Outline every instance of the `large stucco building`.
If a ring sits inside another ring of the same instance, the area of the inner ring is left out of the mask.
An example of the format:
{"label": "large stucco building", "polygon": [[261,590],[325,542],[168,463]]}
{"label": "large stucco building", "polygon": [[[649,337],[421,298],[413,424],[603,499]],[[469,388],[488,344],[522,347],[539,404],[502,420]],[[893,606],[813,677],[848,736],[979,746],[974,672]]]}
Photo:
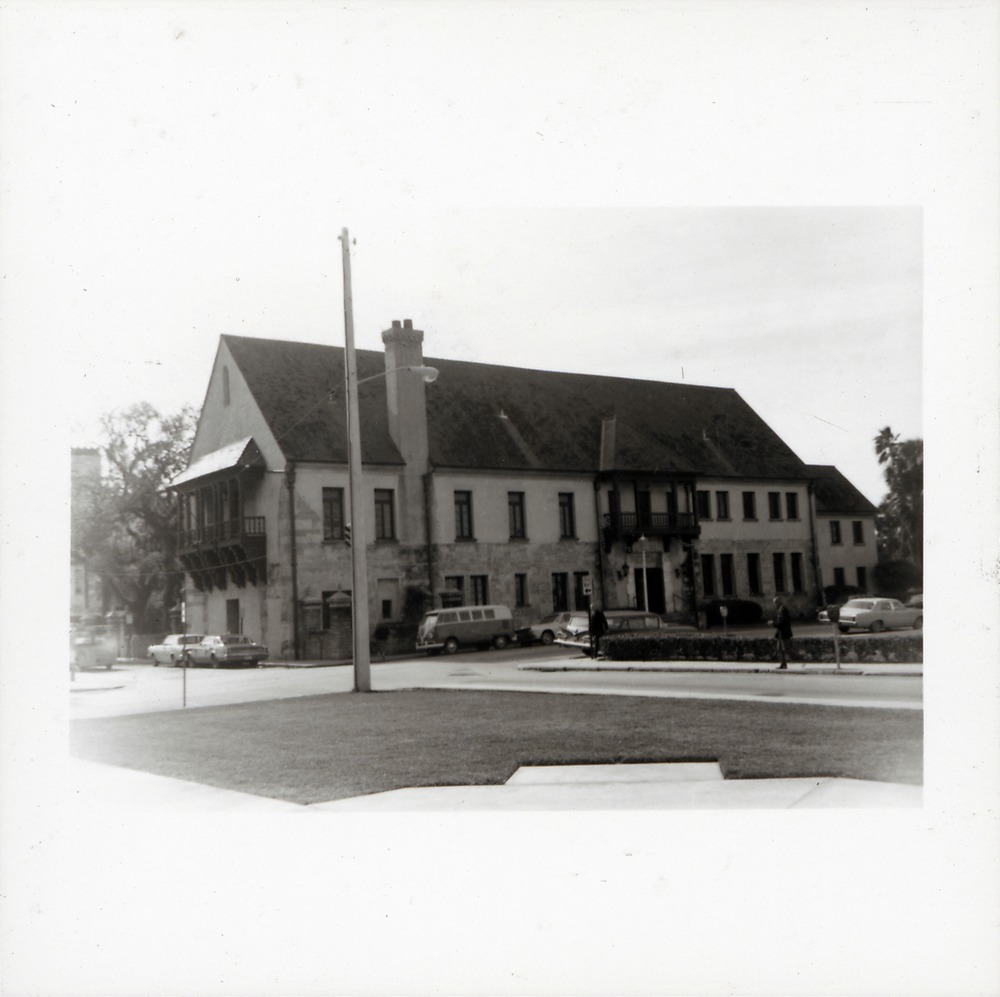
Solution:
{"label": "large stucco building", "polygon": [[[221,337],[188,467],[173,483],[179,495],[188,628],[209,632],[247,632],[267,643],[274,658],[350,656],[351,531],[365,538],[371,626],[409,642],[414,618],[431,605],[492,602],[510,605],[518,626],[554,609],[585,607],[585,586],[607,608],[638,605],[692,620],[711,599],[741,598],[765,604],[781,592],[798,615],[811,616],[820,600],[823,574],[813,473],[732,389],[488,365],[423,357],[423,332],[399,321],[382,334],[385,352],[357,351],[364,502],[353,514],[349,506],[343,348],[232,336]],[[431,386],[409,367],[427,364],[440,372]],[[874,559],[874,534],[866,535]]]}

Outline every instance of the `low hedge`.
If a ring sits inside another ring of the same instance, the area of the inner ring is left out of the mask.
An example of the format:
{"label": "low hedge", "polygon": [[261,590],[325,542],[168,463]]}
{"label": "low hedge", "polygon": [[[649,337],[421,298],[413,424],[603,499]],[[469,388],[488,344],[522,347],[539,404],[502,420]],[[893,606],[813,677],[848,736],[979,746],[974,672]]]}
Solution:
{"label": "low hedge", "polygon": [[[685,633],[673,635],[631,635],[609,636],[602,639],[601,648],[605,658],[616,661],[692,661],[773,662],[777,660],[775,642],[772,637],[752,637]],[[908,632],[876,637],[856,635],[839,639],[841,664],[864,663],[922,663],[923,642],[921,633]],[[835,664],[834,637],[794,637],[790,646],[790,661]]]}

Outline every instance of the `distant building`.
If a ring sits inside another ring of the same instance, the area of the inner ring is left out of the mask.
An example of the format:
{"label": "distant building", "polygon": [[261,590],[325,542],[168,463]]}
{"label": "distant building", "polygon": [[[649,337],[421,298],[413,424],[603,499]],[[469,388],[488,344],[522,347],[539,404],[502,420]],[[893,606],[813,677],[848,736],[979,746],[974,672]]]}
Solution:
{"label": "distant building", "polygon": [[[102,616],[107,609],[101,578],[82,560],[71,554],[70,605],[70,619],[75,621]],[[91,499],[93,487],[99,483],[101,478],[101,458],[99,448],[72,448],[71,453],[71,530],[75,529],[77,516]]]}
{"label": "distant building", "polygon": [[874,585],[874,571],[878,561],[875,527],[876,508],[836,467],[828,465],[809,465],[806,470],[813,477],[816,503],[816,529],[822,588],[842,590],[853,588],[864,594],[877,594]]}
{"label": "distant building", "polygon": [[[732,389],[517,368],[423,357],[423,333],[406,320],[382,332],[385,352],[357,351],[365,505],[352,513],[349,506],[343,348],[223,335],[220,341],[188,466],[175,480],[181,520],[180,556],[187,572],[187,624],[202,632],[246,632],[268,644],[274,657],[349,657],[352,579],[349,542],[353,519],[366,541],[371,627],[412,647],[412,624],[423,610],[441,604],[508,604],[518,626],[550,611],[587,607],[586,587],[605,608],[644,606],[677,618],[693,618],[712,599],[741,598],[767,605],[776,593],[784,594],[797,614],[810,617],[823,598],[811,471]],[[404,367],[427,363],[441,372],[432,386]]]}

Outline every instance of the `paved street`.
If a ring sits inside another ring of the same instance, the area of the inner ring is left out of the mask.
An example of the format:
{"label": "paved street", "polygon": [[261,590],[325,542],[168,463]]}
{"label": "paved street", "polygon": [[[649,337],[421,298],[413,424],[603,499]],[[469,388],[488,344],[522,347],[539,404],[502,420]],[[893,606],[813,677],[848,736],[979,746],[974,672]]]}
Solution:
{"label": "paved street", "polygon": [[[787,673],[775,672],[772,666],[713,662],[597,663],[567,649],[535,647],[407,659],[372,664],[372,684],[375,691],[415,688],[470,688],[589,694],[728,699],[838,706],[922,709],[922,667],[900,665],[844,667],[839,673],[825,665],[792,666]],[[165,710],[261,700],[349,692],[354,684],[350,665],[311,667],[270,667],[255,669],[155,668],[146,663],[119,663],[110,671],[79,672],[70,684],[71,717],[78,719]]]}

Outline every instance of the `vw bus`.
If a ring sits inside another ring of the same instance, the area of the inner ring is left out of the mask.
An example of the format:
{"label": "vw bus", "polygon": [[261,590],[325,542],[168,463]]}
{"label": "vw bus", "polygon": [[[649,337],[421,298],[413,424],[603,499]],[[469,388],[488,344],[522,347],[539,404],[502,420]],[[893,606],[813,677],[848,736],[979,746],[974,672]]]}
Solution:
{"label": "vw bus", "polygon": [[443,651],[448,654],[455,654],[462,646],[505,648],[514,638],[512,616],[509,608],[501,605],[483,605],[479,606],[463,606],[435,609],[426,613],[418,629],[417,649],[433,654]]}

